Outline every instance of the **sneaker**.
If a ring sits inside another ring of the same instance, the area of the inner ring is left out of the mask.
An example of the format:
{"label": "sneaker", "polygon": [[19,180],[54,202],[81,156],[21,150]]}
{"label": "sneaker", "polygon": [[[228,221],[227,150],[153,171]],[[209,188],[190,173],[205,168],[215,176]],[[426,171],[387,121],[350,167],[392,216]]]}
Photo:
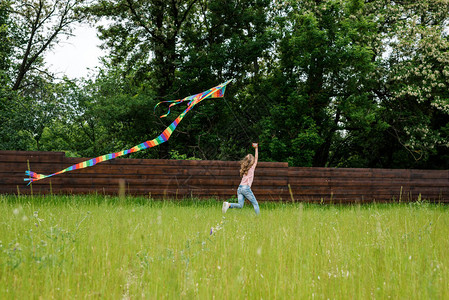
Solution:
{"label": "sneaker", "polygon": [[231,205],[227,202],[223,202],[222,211],[224,213],[226,213],[230,206]]}

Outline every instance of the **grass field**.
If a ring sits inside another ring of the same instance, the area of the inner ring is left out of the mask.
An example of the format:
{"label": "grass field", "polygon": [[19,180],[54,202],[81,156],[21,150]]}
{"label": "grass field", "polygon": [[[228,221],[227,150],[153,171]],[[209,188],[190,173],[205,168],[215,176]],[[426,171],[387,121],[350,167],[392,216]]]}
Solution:
{"label": "grass field", "polygon": [[0,299],[89,299],[93,298],[112,299],[180,299],[373,299],[449,299],[449,207],[425,203],[340,206],[261,203],[261,215],[256,217],[251,205],[247,204],[243,210],[230,210],[224,216],[221,212],[221,202],[212,200],[203,202],[191,200],[181,202],[153,201],[142,198],[114,198],[99,196],[64,196],[28,197],[0,196]]}

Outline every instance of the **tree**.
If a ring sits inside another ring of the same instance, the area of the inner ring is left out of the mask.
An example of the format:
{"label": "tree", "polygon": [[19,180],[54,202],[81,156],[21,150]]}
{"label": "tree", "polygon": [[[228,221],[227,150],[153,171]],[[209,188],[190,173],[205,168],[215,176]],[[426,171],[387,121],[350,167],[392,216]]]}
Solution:
{"label": "tree", "polygon": [[55,0],[51,1],[41,0],[36,0],[32,1],[17,1],[12,6],[12,14],[17,25],[20,30],[19,35],[15,41],[15,47],[17,64],[17,68],[12,89],[18,90],[31,83],[31,80],[24,84],[30,71],[40,71],[41,74],[47,72],[43,69],[39,69],[42,65],[42,56],[44,52],[52,48],[63,36],[67,36],[71,34],[72,24],[81,20],[81,16],[77,11],[83,1],[67,0]]}
{"label": "tree", "polygon": [[14,40],[16,36],[18,29],[12,20],[11,13],[11,2],[3,0],[0,4],[0,125],[0,149],[28,149],[32,143],[31,136],[22,130],[23,118],[22,106],[19,100],[18,94],[10,89],[13,70],[12,60]]}
{"label": "tree", "polygon": [[180,32],[198,0],[170,1],[155,0],[151,1],[135,0],[118,0],[114,1],[99,1],[90,7],[87,11],[94,16],[106,18],[113,22],[108,26],[100,27],[100,38],[105,41],[105,46],[111,50],[107,61],[112,65],[122,64],[124,73],[132,73],[142,79],[149,79],[150,76],[158,96],[164,98],[170,95],[174,79],[174,74],[179,61],[178,52],[178,47]]}
{"label": "tree", "polygon": [[[203,91],[228,79],[235,79],[228,88],[225,99],[208,100],[196,108],[174,132],[171,140],[152,151],[135,153],[134,157],[168,158],[173,157],[234,160],[242,157],[251,140],[260,142],[265,151],[261,152],[261,160],[286,161],[295,166],[375,167],[398,168],[444,168],[449,162],[449,95],[446,88],[449,81],[449,43],[447,31],[449,4],[444,0],[431,1],[339,0],[180,0],[172,1],[150,0],[96,0],[79,15],[80,2],[35,0],[16,3],[2,2],[0,6],[0,101],[1,141],[2,148],[67,150],[75,155],[94,156],[130,147],[156,136],[186,107],[181,105],[174,108],[168,118],[159,119],[163,105],[153,114],[153,107],[160,101],[180,98]],[[69,32],[72,23],[85,17],[94,21],[104,17],[110,22],[99,27],[104,49],[109,50],[95,79],[76,83],[55,81],[42,66],[42,54]]]}
{"label": "tree", "polygon": [[[259,80],[268,73],[268,62],[271,55],[270,48],[274,40],[273,34],[269,31],[271,21],[269,17],[270,1],[231,1],[215,0],[213,1],[202,1],[193,15],[189,18],[181,36],[183,42],[180,53],[182,59],[179,68],[177,84],[180,90],[201,90],[229,79],[234,79],[227,91],[225,99],[211,102],[198,108],[199,112],[192,116],[189,122],[190,137],[185,137],[185,141],[194,152],[196,156],[201,158],[238,159],[244,154],[245,149],[250,143],[250,139],[258,141],[259,135],[255,126],[266,111],[266,102],[260,102],[265,98],[259,98],[253,94],[252,90]],[[195,145],[186,140],[197,136]]]}
{"label": "tree", "polygon": [[[115,82],[114,87],[127,86],[124,90],[113,95],[109,94],[109,102],[114,98],[119,99],[120,112],[131,112],[116,120],[119,124],[128,120],[138,125],[133,128],[119,125],[121,136],[132,135],[133,130],[139,136],[148,138],[150,132],[156,128],[159,132],[169,124],[172,119],[157,120],[157,116],[148,115],[158,100],[176,99],[200,92],[231,78],[239,78],[243,81],[259,73],[261,68],[257,66],[262,55],[266,55],[269,44],[266,32],[266,13],[268,1],[134,1],[129,0],[112,2],[100,1],[87,10],[97,17],[105,17],[112,21],[111,25],[100,29],[101,35],[105,42],[104,47],[111,51],[106,59],[105,79],[110,78]],[[175,132],[173,138],[179,141],[173,145],[166,143],[160,146],[160,157],[167,157],[171,149],[178,151],[182,155],[213,159],[220,155],[218,148],[226,144],[230,137],[230,131],[225,129],[232,126],[232,133],[242,130],[234,127],[235,121],[230,120],[231,113],[222,101],[209,101],[207,105],[196,108],[195,114],[189,115],[189,122]],[[132,106],[123,100],[132,98],[135,102],[140,101],[138,112],[147,111],[145,115],[127,110]],[[153,118],[152,126],[148,126],[148,118]],[[147,133],[140,132],[140,128],[145,128]],[[227,97],[233,97],[228,91]],[[234,86],[233,90],[240,88]]]}
{"label": "tree", "polygon": [[268,82],[274,89],[269,97],[274,104],[269,115],[260,123],[263,130],[263,140],[268,146],[272,159],[286,161],[293,165],[312,166],[326,166],[332,163],[331,155],[336,150],[331,148],[339,138],[349,131],[361,130],[377,122],[376,118],[377,106],[370,93],[371,82],[370,73],[374,71],[373,52],[366,40],[373,32],[373,22],[364,15],[364,8],[360,1],[290,1],[288,5],[279,5],[284,12],[278,20],[282,33],[279,43],[279,63]]}
{"label": "tree", "polygon": [[95,92],[97,85],[93,82],[89,80],[65,80],[55,85],[54,93],[58,103],[58,107],[59,113],[54,119],[50,126],[44,128],[41,139],[42,143],[42,150],[51,151],[64,151],[72,156],[93,157],[117,150],[118,149],[112,147],[107,135],[104,126],[106,122],[102,122],[102,116],[97,112]]}
{"label": "tree", "polygon": [[3,149],[31,150],[41,148],[40,140],[44,131],[55,119],[59,114],[59,107],[55,98],[53,76],[47,72],[43,63],[43,54],[54,46],[64,36],[70,35],[72,24],[82,19],[76,11],[82,1],[62,0],[47,1],[41,0],[26,1],[2,2],[0,8],[0,19],[2,32],[6,29],[7,34],[0,37],[7,40],[1,42],[0,57],[0,75],[2,82],[0,116],[6,122],[2,122],[1,145]]}
{"label": "tree", "polygon": [[389,9],[392,15],[398,16],[391,29],[388,33],[388,44],[392,50],[391,54],[386,58],[386,65],[388,72],[385,82],[388,94],[383,100],[392,130],[392,134],[396,137],[397,141],[406,152],[407,162],[399,161],[400,166],[411,167],[428,167],[437,168],[447,165],[449,151],[448,136],[449,120],[449,94],[446,89],[449,82],[449,42],[446,28],[448,20],[449,6],[448,1],[406,1],[399,4],[391,3]]}
{"label": "tree", "polygon": [[13,29],[11,25],[10,12],[10,3],[6,1],[0,3],[0,83],[3,89],[7,85],[8,81],[8,72],[10,68],[10,58],[12,51],[11,37],[10,33]]}

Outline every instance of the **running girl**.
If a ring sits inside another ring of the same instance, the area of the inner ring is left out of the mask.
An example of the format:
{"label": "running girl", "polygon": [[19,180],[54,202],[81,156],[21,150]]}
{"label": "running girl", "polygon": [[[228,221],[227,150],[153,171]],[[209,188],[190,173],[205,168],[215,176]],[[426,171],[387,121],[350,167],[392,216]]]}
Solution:
{"label": "running girl", "polygon": [[255,169],[258,161],[258,143],[253,143],[252,145],[255,149],[255,156],[248,154],[240,163],[240,175],[242,179],[238,188],[237,193],[238,199],[238,203],[234,203],[224,202],[222,208],[222,212],[225,213],[230,208],[241,208],[244,206],[244,202],[245,198],[249,200],[252,204],[256,213],[258,216],[260,212],[258,203],[251,189],[252,181],[253,183]]}

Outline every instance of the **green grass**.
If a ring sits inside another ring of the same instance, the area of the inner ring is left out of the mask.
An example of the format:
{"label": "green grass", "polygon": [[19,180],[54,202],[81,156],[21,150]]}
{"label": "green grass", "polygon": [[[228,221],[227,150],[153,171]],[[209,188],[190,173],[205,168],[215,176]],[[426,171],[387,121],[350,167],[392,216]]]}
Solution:
{"label": "green grass", "polygon": [[339,206],[290,204],[261,204],[261,215],[256,217],[250,203],[241,210],[230,210],[223,216],[221,212],[221,201],[205,201],[159,202],[141,198],[112,198],[100,196],[65,196],[31,197],[0,196],[0,298],[5,299],[76,299],[80,298],[125,299],[197,298],[202,299],[329,299],[449,299],[449,207],[425,203]]}

